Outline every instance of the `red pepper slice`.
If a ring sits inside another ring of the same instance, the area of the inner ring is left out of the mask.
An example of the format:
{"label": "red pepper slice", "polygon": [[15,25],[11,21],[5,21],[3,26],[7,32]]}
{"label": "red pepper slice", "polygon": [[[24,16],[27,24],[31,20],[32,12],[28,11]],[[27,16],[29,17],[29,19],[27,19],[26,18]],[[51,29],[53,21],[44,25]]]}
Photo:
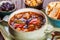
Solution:
{"label": "red pepper slice", "polygon": [[19,28],[17,27],[21,28],[25,25],[23,24],[14,24],[15,28]]}

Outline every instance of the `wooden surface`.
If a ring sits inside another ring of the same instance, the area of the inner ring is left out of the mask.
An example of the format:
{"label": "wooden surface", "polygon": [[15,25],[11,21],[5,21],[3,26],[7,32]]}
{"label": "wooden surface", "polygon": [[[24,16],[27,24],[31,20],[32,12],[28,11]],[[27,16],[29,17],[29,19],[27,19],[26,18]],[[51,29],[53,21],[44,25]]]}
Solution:
{"label": "wooden surface", "polygon": [[[25,6],[23,1],[25,0],[0,0],[0,2],[3,1],[9,1],[13,2],[16,6],[16,10],[26,7]],[[43,6],[44,10],[46,6],[49,2],[54,1],[60,1],[60,0],[44,0]],[[3,40],[3,38],[0,32],[0,40]]]}

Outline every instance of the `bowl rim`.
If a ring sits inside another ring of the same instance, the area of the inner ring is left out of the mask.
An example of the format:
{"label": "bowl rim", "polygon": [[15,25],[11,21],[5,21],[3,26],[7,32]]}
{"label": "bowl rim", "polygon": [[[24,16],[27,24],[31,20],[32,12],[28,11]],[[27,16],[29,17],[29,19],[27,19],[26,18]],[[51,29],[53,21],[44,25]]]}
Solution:
{"label": "bowl rim", "polygon": [[[44,26],[39,29],[38,30],[41,30],[41,28],[43,28],[46,25],[48,24],[47,16],[44,14],[44,12],[42,12],[41,10],[35,9],[34,8],[22,8],[22,9],[20,9],[14,12],[10,15],[9,20],[8,20],[8,24],[10,28],[12,28],[13,30],[16,31],[16,32],[21,33],[13,28],[12,26],[9,24],[10,22],[9,21],[10,21],[10,19],[15,15],[14,13],[15,13],[22,10],[27,10],[28,13],[28,9],[29,11],[34,10],[32,11],[33,12],[33,11],[39,11],[39,13],[41,12],[45,17],[46,18],[46,23],[43,25]],[[32,32],[36,32],[37,30],[35,30],[30,32],[24,32],[24,33],[32,33]],[[11,17],[12,14],[13,16]],[[18,12],[21,13],[21,12]],[[23,12],[23,11],[22,11]],[[18,13],[17,13],[18,14]],[[46,26],[47,27],[47,26]],[[23,32],[23,31],[22,32]]]}

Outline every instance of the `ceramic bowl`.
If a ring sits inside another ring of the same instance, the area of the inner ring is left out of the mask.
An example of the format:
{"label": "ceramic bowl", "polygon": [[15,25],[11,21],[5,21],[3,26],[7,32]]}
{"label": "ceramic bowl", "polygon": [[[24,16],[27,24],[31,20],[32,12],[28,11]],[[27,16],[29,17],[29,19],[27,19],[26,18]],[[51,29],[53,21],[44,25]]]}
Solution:
{"label": "ceramic bowl", "polygon": [[[41,11],[36,9],[28,8],[22,8],[24,9],[20,9],[12,13],[9,18],[8,22],[9,26],[9,30],[11,34],[16,38],[14,39],[21,40],[41,40],[39,39],[43,38],[44,34],[45,35],[44,33],[47,28],[48,21],[46,15]],[[10,19],[16,14],[23,12],[28,12],[29,11],[39,13],[41,13],[45,16],[46,22],[39,30],[37,30],[30,32],[19,32],[14,29],[9,23]]]}

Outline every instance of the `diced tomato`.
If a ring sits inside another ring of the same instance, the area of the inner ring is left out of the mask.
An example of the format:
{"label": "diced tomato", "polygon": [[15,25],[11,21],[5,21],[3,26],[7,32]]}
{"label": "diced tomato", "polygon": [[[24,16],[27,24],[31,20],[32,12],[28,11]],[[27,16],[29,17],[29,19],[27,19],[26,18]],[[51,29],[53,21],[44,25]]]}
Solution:
{"label": "diced tomato", "polygon": [[24,24],[14,24],[15,28],[21,27],[20,28],[24,26]]}
{"label": "diced tomato", "polygon": [[22,31],[24,31],[24,28],[21,28]]}
{"label": "diced tomato", "polygon": [[31,26],[30,24],[28,30],[31,31],[33,31],[35,28],[35,26],[31,24]]}

